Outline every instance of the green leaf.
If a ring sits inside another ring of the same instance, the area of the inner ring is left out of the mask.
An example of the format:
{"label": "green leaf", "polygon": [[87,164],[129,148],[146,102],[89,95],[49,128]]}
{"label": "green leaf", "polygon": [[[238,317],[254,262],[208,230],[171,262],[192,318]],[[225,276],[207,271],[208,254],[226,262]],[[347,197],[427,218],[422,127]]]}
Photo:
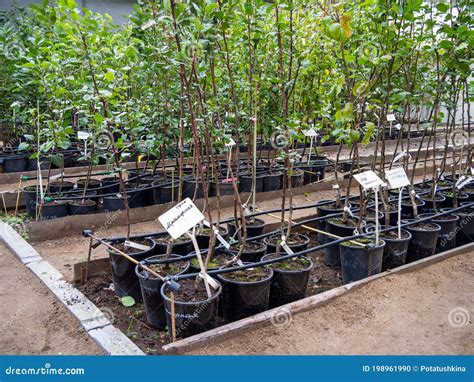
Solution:
{"label": "green leaf", "polygon": [[439,12],[446,13],[449,9],[449,5],[445,3],[438,3],[437,5],[436,3],[436,8]]}
{"label": "green leaf", "polygon": [[24,151],[28,150],[30,146],[29,143],[25,142],[21,142],[18,147],[18,151]]}
{"label": "green leaf", "polygon": [[126,307],[130,307],[135,305],[135,303],[136,303],[134,298],[130,296],[124,296],[120,299],[123,306],[124,305]]}
{"label": "green leaf", "polygon": [[115,76],[114,72],[110,71],[109,71],[104,75],[104,79],[110,82],[113,82],[115,80]]}

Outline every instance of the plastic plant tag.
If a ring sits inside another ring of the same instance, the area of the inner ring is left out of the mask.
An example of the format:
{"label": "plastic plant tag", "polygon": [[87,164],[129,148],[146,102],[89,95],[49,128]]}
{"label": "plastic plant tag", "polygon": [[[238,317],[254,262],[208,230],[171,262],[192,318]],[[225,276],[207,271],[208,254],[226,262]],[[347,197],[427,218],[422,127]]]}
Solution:
{"label": "plastic plant tag", "polygon": [[282,239],[280,244],[283,249],[289,254],[291,255],[294,254],[293,250],[290,248],[286,242],[286,237],[282,236]]}
{"label": "plastic plant tag", "polygon": [[145,30],[155,25],[156,23],[156,21],[154,20],[150,20],[141,26],[141,30]]}
{"label": "plastic plant tag", "polygon": [[308,129],[304,131],[303,130],[303,134],[307,137],[316,137],[318,134],[314,129],[310,128]]}
{"label": "plastic plant tag", "polygon": [[[213,226],[212,228],[216,236],[216,237],[223,246],[227,249],[231,248],[230,247],[230,244],[221,236],[218,230],[218,229]],[[211,228],[211,226],[209,222],[205,220],[203,222],[204,226],[205,225],[210,228]]]}
{"label": "plastic plant tag", "polygon": [[397,130],[401,130],[402,126],[401,124],[397,124],[394,126]]}
{"label": "plastic plant tag", "polygon": [[190,198],[187,198],[160,216],[158,219],[163,226],[175,240],[187,232],[204,219],[203,215]]}
{"label": "plastic plant tag", "polygon": [[403,167],[400,167],[392,169],[386,171],[386,178],[390,185],[391,189],[404,187],[409,185],[410,184],[410,180],[409,180]]}
{"label": "plastic plant tag", "polygon": [[395,115],[393,114],[387,114],[387,121],[392,122],[396,120]]}
{"label": "plastic plant tag", "polygon": [[64,175],[65,174],[61,173],[50,177],[50,181],[53,181],[60,178],[64,176]]}
{"label": "plastic plant tag", "polygon": [[127,247],[135,248],[136,249],[145,251],[150,249],[150,247],[145,245],[140,244],[130,241],[126,240],[124,244]]}
{"label": "plastic plant tag", "polygon": [[217,290],[219,288],[219,284],[209,275],[206,273],[201,272],[200,274],[199,272],[199,277],[203,278],[214,290]]}
{"label": "plastic plant tag", "polygon": [[234,138],[230,138],[229,142],[225,144],[227,147],[232,147],[236,145],[236,142],[232,139]]}
{"label": "plastic plant tag", "polygon": [[355,173],[354,177],[361,185],[364,189],[369,189],[378,187],[383,185],[384,183],[377,175],[373,170],[369,170],[362,173],[356,174]]}
{"label": "plastic plant tag", "polygon": [[77,135],[78,139],[85,140],[90,139],[88,138],[92,135],[87,131],[77,131]]}
{"label": "plastic plant tag", "polygon": [[243,266],[244,264],[241,259],[238,259],[236,262],[237,265],[239,266]]}
{"label": "plastic plant tag", "polygon": [[473,177],[469,177],[463,181],[456,186],[459,190],[466,186],[467,184],[471,183],[474,179]]}

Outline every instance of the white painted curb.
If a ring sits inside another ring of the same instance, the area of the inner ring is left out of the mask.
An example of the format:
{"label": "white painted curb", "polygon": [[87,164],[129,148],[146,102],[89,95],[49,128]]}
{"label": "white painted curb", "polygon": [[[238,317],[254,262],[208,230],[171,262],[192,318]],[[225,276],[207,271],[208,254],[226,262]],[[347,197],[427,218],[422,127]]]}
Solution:
{"label": "white painted curb", "polygon": [[145,355],[135,344],[118,329],[114,327],[104,314],[89,300],[78,290],[69,283],[65,281],[62,274],[48,262],[44,260],[34,248],[28,243],[11,227],[7,223],[0,222],[0,239],[24,265],[40,279],[48,288],[78,320],[90,337],[94,339],[99,346],[103,349],[106,354],[113,355]]}

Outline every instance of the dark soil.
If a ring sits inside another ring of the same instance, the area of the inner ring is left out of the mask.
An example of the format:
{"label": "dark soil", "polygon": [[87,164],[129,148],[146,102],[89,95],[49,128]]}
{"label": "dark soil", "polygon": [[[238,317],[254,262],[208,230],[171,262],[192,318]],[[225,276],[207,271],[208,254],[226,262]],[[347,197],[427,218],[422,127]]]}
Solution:
{"label": "dark soil", "polygon": [[[244,252],[256,252],[262,250],[266,246],[262,243],[258,242],[246,242]],[[229,251],[233,253],[237,253],[240,249],[241,248],[241,244],[233,244],[229,250]]]}
{"label": "dark soil", "polygon": [[328,220],[328,221],[340,225],[342,225],[350,227],[354,227],[354,228],[358,226],[358,220],[353,218],[348,218],[346,222],[344,223],[342,217],[334,217],[329,219]]}
{"label": "dark soil", "polygon": [[251,268],[237,271],[229,273],[223,274],[222,277],[229,280],[240,282],[255,282],[260,281],[268,277],[270,273],[269,268],[265,267],[254,267],[256,268]]}
{"label": "dark soil", "polygon": [[[287,237],[286,242],[289,246],[305,244],[307,239],[303,236],[299,234],[291,234],[289,235],[291,236]],[[281,236],[279,235],[275,235],[268,237],[267,240],[270,244],[277,245],[281,243]]]}
{"label": "dark soil", "polygon": [[[297,257],[293,258],[282,261],[268,265],[270,267],[274,269],[284,270],[291,271],[303,270],[308,268],[310,264],[310,263],[307,259],[300,257]],[[265,260],[274,258],[279,257],[275,254],[267,257]]]}
{"label": "dark soil", "polygon": [[[162,235],[164,236],[151,236],[150,238],[154,240],[156,243],[166,245],[168,244],[171,238],[167,235]],[[177,239],[174,239],[173,244],[178,244],[188,242],[192,241],[189,238],[182,236]]]}
{"label": "dark soil", "polygon": [[[380,238],[385,238],[395,240],[393,239],[398,239],[398,231],[396,228],[395,230],[387,232],[380,233]],[[408,237],[409,235],[407,232],[403,231],[401,233],[402,239],[404,239]]]}
{"label": "dark soil", "polygon": [[410,228],[423,231],[436,231],[437,229],[437,227],[431,223],[427,222],[424,222],[420,223],[410,226]]}
{"label": "dark soil", "polygon": [[[225,263],[231,259],[231,256],[227,255],[223,253],[218,253],[213,256],[213,258],[209,261],[208,266],[208,270],[212,269],[216,269],[222,267]],[[199,268],[199,262],[197,258],[196,257],[191,260],[191,264],[195,267]],[[205,258],[203,258],[204,263],[205,262]]]}
{"label": "dark soil", "polygon": [[[246,225],[252,227],[256,227],[264,225],[266,223],[262,220],[257,218],[246,218],[245,221],[246,221]],[[235,224],[235,220],[233,220],[228,223]],[[241,219],[238,219],[239,226],[240,224]]]}
{"label": "dark soil", "polygon": [[[205,287],[204,283],[201,279],[198,283],[198,287],[196,290],[196,284],[195,279],[184,279],[179,281],[180,287],[175,293],[175,300],[182,302],[197,302],[204,301],[208,300],[208,296]],[[210,287],[213,297],[217,291],[215,291]],[[169,291],[165,289],[165,293],[169,298]]]}
{"label": "dark soil", "polygon": [[90,206],[95,204],[95,202],[89,199],[77,199],[73,200],[70,200],[68,203],[75,206]]}
{"label": "dark soil", "polygon": [[162,264],[152,264],[148,265],[149,268],[154,271],[163,276],[169,276],[176,275],[180,273],[187,267],[187,263],[185,262],[172,262],[174,263]]}
{"label": "dark soil", "polygon": [[456,216],[452,214],[449,214],[445,215],[439,216],[433,219],[433,221],[444,220],[452,220],[456,219]]}

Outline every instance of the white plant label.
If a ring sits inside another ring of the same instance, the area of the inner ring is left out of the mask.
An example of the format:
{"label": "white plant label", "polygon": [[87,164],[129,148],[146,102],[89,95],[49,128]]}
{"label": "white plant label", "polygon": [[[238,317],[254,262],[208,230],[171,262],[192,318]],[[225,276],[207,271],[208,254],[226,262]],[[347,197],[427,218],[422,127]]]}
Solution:
{"label": "white plant label", "polygon": [[380,186],[384,185],[384,183],[377,175],[374,171],[370,170],[364,172],[363,173],[355,174],[354,177],[361,185],[364,189],[369,189],[376,188]]}
{"label": "white plant label", "polygon": [[126,240],[124,244],[127,247],[135,248],[136,249],[145,251],[150,249],[150,247],[148,246],[137,243],[130,241]]}
{"label": "white plant label", "polygon": [[234,138],[230,138],[229,142],[227,143],[226,144],[227,147],[232,147],[236,145],[236,142],[232,139]]}
{"label": "white plant label", "polygon": [[88,138],[92,135],[87,131],[77,131],[77,135],[78,139],[85,140],[90,139]]}
{"label": "white plant label", "polygon": [[394,126],[397,130],[401,130],[402,126],[401,124],[397,124]]}
{"label": "white plant label", "polygon": [[399,167],[397,168],[391,169],[386,171],[386,178],[390,185],[391,189],[404,187],[410,184],[410,182],[405,171],[403,167]]}
{"label": "white plant label", "polygon": [[156,21],[154,20],[149,20],[149,21],[142,25],[141,28],[143,30],[145,30],[155,25],[156,23]]}
{"label": "white plant label", "polygon": [[217,290],[219,288],[219,284],[209,275],[206,273],[199,273],[199,277],[203,278],[214,290]]}
{"label": "white plant label", "polygon": [[191,200],[190,198],[187,198],[160,216],[158,219],[163,226],[175,240],[187,232],[204,219],[204,216]]}
{"label": "white plant label", "polygon": [[50,181],[53,181],[60,178],[64,176],[64,175],[65,174],[61,173],[50,177]]}
{"label": "white plant label", "polygon": [[395,115],[393,114],[388,114],[387,117],[387,121],[392,122],[396,120]]}
{"label": "white plant label", "polygon": [[474,179],[473,177],[469,177],[463,181],[456,186],[459,190],[466,186],[467,184],[471,183]]}
{"label": "white plant label", "polygon": [[307,137],[316,137],[318,134],[314,129],[310,128],[308,129],[304,131],[303,130],[303,134]]}

